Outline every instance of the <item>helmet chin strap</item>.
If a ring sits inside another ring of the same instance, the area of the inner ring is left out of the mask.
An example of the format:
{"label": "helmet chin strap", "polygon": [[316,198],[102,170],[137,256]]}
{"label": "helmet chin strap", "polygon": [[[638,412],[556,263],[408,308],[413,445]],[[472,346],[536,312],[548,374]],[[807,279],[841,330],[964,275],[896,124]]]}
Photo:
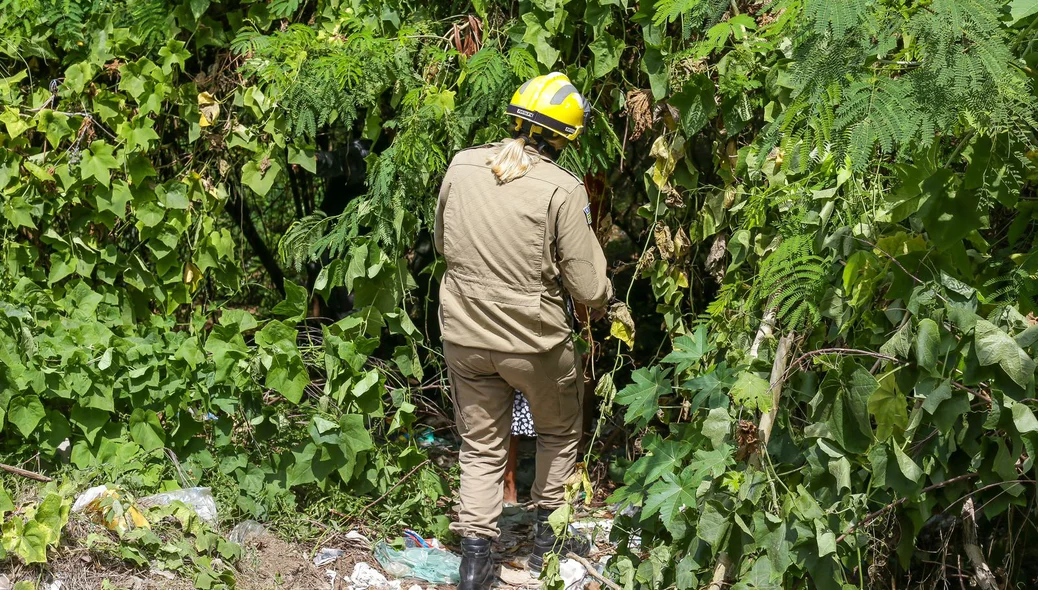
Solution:
{"label": "helmet chin strap", "polygon": [[524,139],[527,144],[535,148],[540,155],[556,160],[559,154],[559,150],[544,137],[544,133],[532,133],[533,123],[523,120],[521,124],[512,137]]}

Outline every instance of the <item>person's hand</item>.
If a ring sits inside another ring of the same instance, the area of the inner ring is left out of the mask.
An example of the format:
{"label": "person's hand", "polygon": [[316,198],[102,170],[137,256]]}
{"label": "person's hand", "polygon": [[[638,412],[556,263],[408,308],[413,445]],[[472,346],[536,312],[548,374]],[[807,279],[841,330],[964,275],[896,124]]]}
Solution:
{"label": "person's hand", "polygon": [[590,309],[590,315],[591,321],[596,322],[601,320],[606,317],[607,313],[607,309]]}

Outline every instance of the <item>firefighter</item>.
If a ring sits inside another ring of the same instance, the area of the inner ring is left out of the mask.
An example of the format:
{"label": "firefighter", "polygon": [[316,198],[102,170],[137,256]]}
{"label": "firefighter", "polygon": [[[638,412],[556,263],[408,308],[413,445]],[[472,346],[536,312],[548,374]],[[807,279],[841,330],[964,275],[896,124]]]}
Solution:
{"label": "firefighter", "polygon": [[601,314],[613,295],[605,257],[593,230],[588,196],[580,179],[555,163],[560,151],[584,131],[591,107],[564,74],[553,73],[528,80],[514,94],[506,112],[515,119],[512,137],[496,144],[465,149],[456,155],[446,173],[439,193],[435,226],[435,244],[448,266],[441,283],[439,318],[458,430],[462,438],[460,512],[451,529],[462,538],[461,590],[488,589],[493,581],[491,543],[499,534],[497,523],[502,509],[504,472],[510,440],[514,390],[521,390],[528,399],[537,436],[536,478],[531,495],[537,506],[534,549],[527,566],[539,575],[546,552],[586,554],[590,548],[588,540],[568,535],[558,540],[547,520],[550,513],[564,504],[564,485],[574,472],[582,426],[583,369],[573,341],[572,299]]}

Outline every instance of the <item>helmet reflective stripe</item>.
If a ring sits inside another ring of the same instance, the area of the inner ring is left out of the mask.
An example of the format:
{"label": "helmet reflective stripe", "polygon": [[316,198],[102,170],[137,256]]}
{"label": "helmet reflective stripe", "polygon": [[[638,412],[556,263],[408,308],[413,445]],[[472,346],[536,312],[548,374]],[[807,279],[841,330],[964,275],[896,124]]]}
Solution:
{"label": "helmet reflective stripe", "polygon": [[558,90],[550,100],[550,104],[555,105],[562,104],[565,98],[572,94],[576,94],[582,100],[582,98],[576,88],[576,87],[571,84],[567,84]]}

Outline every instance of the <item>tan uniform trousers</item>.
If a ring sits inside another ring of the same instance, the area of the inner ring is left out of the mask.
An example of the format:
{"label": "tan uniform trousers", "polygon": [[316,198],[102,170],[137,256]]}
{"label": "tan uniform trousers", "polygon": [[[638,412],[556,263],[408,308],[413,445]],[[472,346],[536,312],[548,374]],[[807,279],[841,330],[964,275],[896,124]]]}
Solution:
{"label": "tan uniform trousers", "polygon": [[537,438],[536,477],[531,496],[540,508],[555,509],[564,503],[565,482],[574,473],[582,425],[583,371],[572,341],[567,338],[563,343],[545,352],[528,354],[504,353],[443,343],[456,410],[456,421],[462,440],[460,455],[461,477],[460,496],[461,508],[458,520],[450,526],[453,532],[464,537],[497,538],[500,533],[497,523],[503,505],[503,479],[511,433],[512,409],[515,389],[521,390],[529,402]]}

